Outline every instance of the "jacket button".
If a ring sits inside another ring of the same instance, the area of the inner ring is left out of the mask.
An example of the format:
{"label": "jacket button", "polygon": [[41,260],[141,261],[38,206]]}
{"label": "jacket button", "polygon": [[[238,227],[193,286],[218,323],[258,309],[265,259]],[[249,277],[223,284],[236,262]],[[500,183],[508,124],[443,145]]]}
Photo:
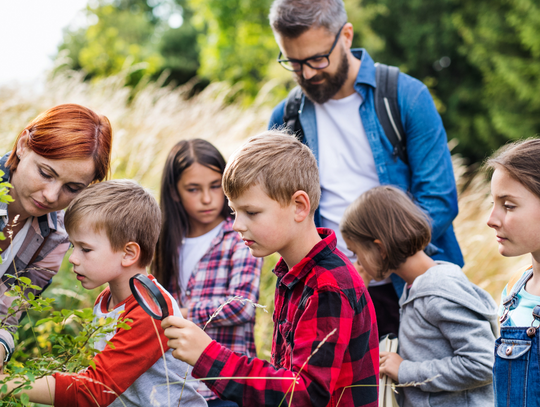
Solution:
{"label": "jacket button", "polygon": [[512,348],[510,347],[511,348],[507,348],[505,353],[506,353],[507,356],[510,356],[512,353]]}

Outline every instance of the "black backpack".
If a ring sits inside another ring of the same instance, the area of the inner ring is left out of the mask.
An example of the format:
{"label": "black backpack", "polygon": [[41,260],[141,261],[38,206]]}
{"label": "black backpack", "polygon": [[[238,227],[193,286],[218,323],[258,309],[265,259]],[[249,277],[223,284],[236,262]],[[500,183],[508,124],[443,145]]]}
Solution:
{"label": "black backpack", "polygon": [[[408,159],[406,151],[406,135],[402,125],[397,96],[399,68],[377,63],[376,70],[375,106],[377,116],[386,136],[393,146],[393,154],[395,158],[399,157],[405,164],[408,164]],[[303,141],[304,135],[299,119],[298,121],[301,106],[303,93],[298,85],[290,92],[286,101],[283,119],[287,128],[294,133],[298,140]]]}

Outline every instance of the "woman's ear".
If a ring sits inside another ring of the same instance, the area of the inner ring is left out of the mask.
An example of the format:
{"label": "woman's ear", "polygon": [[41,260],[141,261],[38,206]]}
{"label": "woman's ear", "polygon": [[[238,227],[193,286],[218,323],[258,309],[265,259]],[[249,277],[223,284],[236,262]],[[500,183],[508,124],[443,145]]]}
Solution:
{"label": "woman's ear", "polygon": [[296,222],[301,222],[305,219],[310,215],[310,210],[311,206],[309,197],[305,191],[300,190],[294,193],[291,200],[294,206],[295,215],[294,218]]}
{"label": "woman's ear", "polygon": [[17,156],[20,160],[27,150],[28,146],[29,132],[26,128],[17,142],[17,147],[16,152]]}
{"label": "woman's ear", "polygon": [[122,259],[122,266],[127,267],[131,266],[137,263],[140,257],[141,250],[139,244],[132,242],[128,242],[124,247],[123,251],[124,253]]}
{"label": "woman's ear", "polygon": [[380,255],[382,259],[386,259],[387,257],[387,253],[385,248],[381,240],[377,239],[375,239],[374,242],[378,248]]}

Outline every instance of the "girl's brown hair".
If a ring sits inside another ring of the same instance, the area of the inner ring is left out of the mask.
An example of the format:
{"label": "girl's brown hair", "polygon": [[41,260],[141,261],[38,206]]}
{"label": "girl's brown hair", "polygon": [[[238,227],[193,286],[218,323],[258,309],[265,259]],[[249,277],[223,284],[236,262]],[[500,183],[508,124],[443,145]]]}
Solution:
{"label": "girl's brown hair", "polygon": [[[217,148],[207,141],[200,139],[191,139],[178,142],[171,150],[164,167],[161,184],[160,205],[162,216],[162,226],[156,249],[156,253],[152,268],[152,273],[163,286],[168,289],[172,280],[178,280],[181,275],[180,270],[179,254],[184,237],[189,233],[189,217],[181,202],[177,187],[178,182],[182,176],[183,172],[195,163],[199,164],[219,173],[223,174],[226,164],[225,160]],[[231,217],[231,212],[228,206],[228,202],[225,198],[220,214],[226,219]]]}
{"label": "girl's brown hair", "polygon": [[381,241],[383,255],[372,256],[376,262],[373,266],[378,276],[382,277],[387,271],[396,269],[410,257],[422,250],[428,245],[431,239],[431,230],[428,216],[408,198],[406,194],[397,188],[390,186],[380,186],[367,191],[358,198],[348,207],[340,224],[340,231],[345,238],[357,243],[373,253],[379,253],[379,247],[373,242],[377,239]]}
{"label": "girl's brown hair", "polygon": [[16,171],[19,161],[16,152],[18,142],[24,133],[28,130],[28,146],[32,151],[41,156],[51,160],[93,158],[95,166],[95,172],[93,181],[101,181],[107,178],[109,173],[112,142],[112,131],[110,123],[107,117],[100,115],[85,107],[75,104],[63,104],[52,108],[37,116],[18,136],[11,154],[5,165],[12,171]]}
{"label": "girl's brown hair", "polygon": [[504,168],[512,178],[519,182],[536,196],[540,198],[540,139],[532,138],[515,142],[504,146],[495,152],[486,162],[484,167],[491,174],[499,167]]}

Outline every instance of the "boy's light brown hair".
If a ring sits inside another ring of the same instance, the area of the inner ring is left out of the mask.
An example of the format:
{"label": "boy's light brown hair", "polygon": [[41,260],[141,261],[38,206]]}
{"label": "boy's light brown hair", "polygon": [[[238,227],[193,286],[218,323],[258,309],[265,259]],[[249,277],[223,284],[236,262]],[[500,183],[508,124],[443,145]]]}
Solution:
{"label": "boy's light brown hair", "polygon": [[377,264],[373,265],[378,275],[381,279],[388,270],[395,270],[410,257],[422,250],[428,245],[431,239],[431,230],[429,217],[421,211],[403,191],[391,186],[379,186],[367,191],[358,198],[347,208],[340,224],[340,230],[343,236],[369,250],[370,254],[379,252],[379,247],[373,242],[377,239],[381,241],[385,256],[379,255],[371,256]]}
{"label": "boy's light brown hair", "polygon": [[82,191],[71,203],[66,210],[65,217],[65,227],[68,234],[77,228],[84,221],[89,221],[95,232],[104,231],[108,237],[112,250],[121,251],[128,242],[136,242],[140,247],[141,251],[138,264],[141,268],[149,265],[153,257],[157,240],[159,235],[161,223],[161,212],[156,200],[148,191],[133,181],[129,180],[111,180],[91,185]]}
{"label": "boy's light brown hair", "polygon": [[292,196],[298,191],[305,191],[310,201],[310,215],[313,215],[319,204],[320,194],[319,174],[315,157],[307,146],[298,141],[294,136],[280,130],[270,130],[250,138],[231,157],[223,175],[223,189],[229,199],[235,199],[252,186],[259,185],[272,199],[284,206],[290,205]]}

